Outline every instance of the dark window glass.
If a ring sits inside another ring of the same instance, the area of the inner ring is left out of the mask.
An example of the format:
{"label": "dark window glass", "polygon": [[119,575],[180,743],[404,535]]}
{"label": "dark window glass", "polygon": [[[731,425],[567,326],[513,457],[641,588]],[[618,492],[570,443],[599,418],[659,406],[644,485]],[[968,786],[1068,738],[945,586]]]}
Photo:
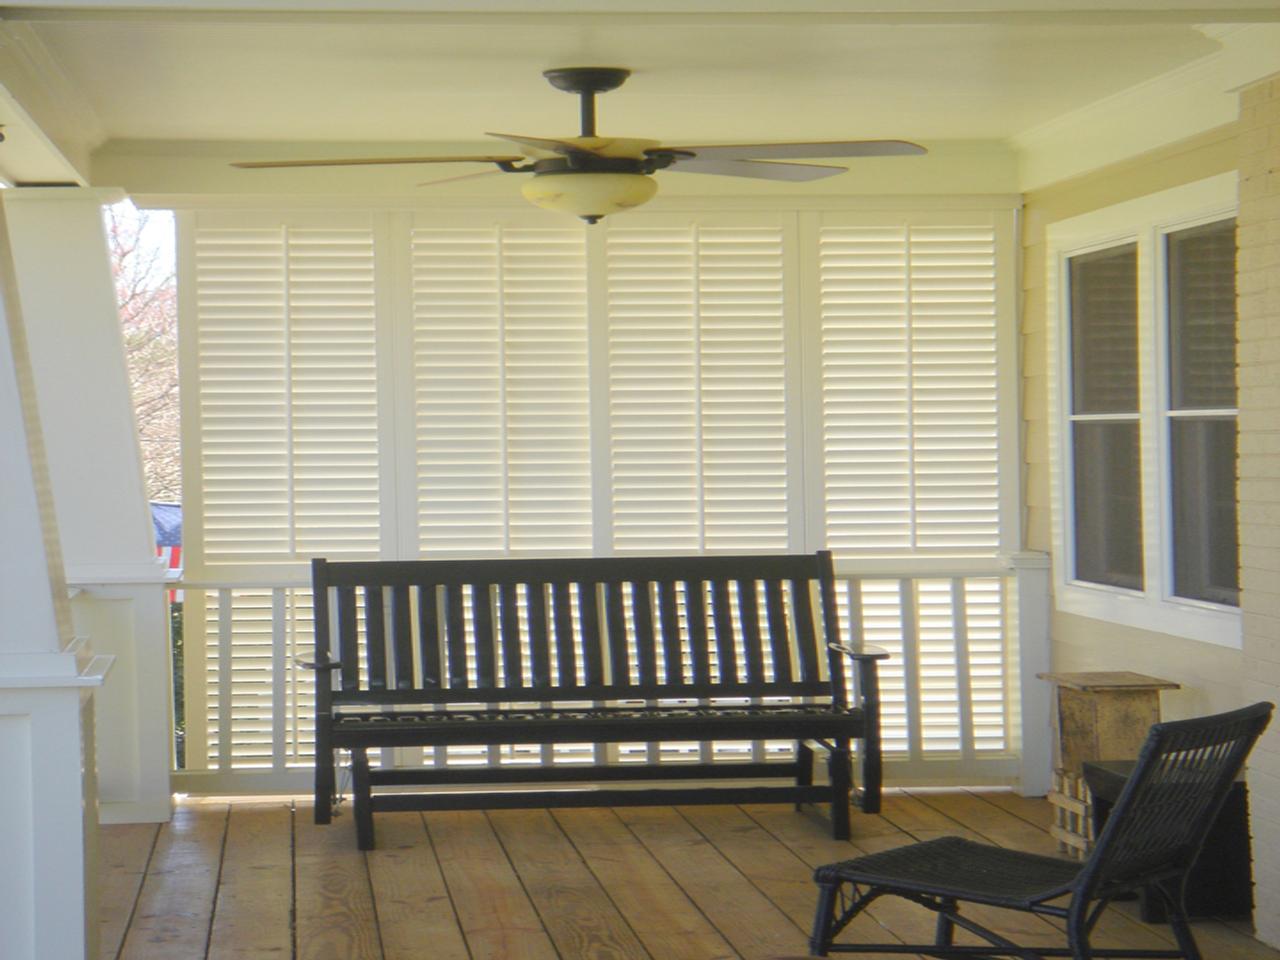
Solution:
{"label": "dark window glass", "polygon": [[1237,486],[1236,481],[1236,421],[1234,417],[1176,419],[1171,420],[1172,492],[1175,542],[1174,561],[1174,592],[1178,596],[1238,606]]}
{"label": "dark window glass", "polygon": [[1235,270],[1236,244],[1234,219],[1168,234],[1167,242],[1170,367],[1170,409],[1234,408],[1236,404],[1235,362],[1236,308]]}
{"label": "dark window glass", "polygon": [[1137,422],[1108,422],[1090,421],[1073,423],[1073,444],[1075,507],[1076,579],[1139,590],[1144,586],[1139,436]]}
{"label": "dark window glass", "polygon": [[1138,343],[1137,330],[1136,243],[1069,258],[1068,262],[1070,301],[1072,412],[1076,414],[1131,413],[1138,410]]}

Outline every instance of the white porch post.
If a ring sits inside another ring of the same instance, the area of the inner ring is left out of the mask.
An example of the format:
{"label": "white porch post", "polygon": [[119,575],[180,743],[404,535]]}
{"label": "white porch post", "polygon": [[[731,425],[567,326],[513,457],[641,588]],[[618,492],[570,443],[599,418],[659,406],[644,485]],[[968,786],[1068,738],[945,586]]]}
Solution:
{"label": "white porch post", "polygon": [[0,770],[5,778],[0,798],[0,926],[5,960],[84,960],[97,955],[93,854],[96,826],[96,802],[93,772],[93,688],[101,683],[109,658],[93,658],[73,638],[40,426],[3,212],[0,208],[0,488]]}
{"label": "white porch post", "polygon": [[74,630],[91,641],[96,652],[115,656],[115,666],[97,700],[100,817],[103,822],[167,821],[171,808],[171,680],[163,565],[156,558],[101,207],[124,198],[120,191],[76,188],[26,188],[4,192],[3,199],[41,420],[68,584],[75,593],[70,607]]}

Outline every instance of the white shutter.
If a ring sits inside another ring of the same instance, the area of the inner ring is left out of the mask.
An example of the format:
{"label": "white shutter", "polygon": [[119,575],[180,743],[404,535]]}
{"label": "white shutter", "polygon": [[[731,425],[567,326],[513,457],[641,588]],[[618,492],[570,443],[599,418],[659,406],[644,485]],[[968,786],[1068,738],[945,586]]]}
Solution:
{"label": "white shutter", "polygon": [[783,231],[778,226],[611,227],[607,236],[609,428],[612,505],[613,548],[621,552],[786,549],[788,545]]}
{"label": "white shutter", "polygon": [[998,544],[996,365],[995,241],[992,227],[854,226],[823,226],[818,237],[821,325],[823,470],[827,544],[842,554],[941,553],[990,553]]}
{"label": "white shutter", "polygon": [[421,226],[412,234],[414,410],[418,505],[418,545],[422,555],[587,552],[591,547],[591,495],[588,400],[585,256],[582,230],[510,228],[456,229]]}
{"label": "white shutter", "polygon": [[184,452],[197,458],[202,541],[187,544],[190,564],[296,560],[318,554],[348,557],[375,556],[380,540],[374,318],[373,241],[369,229],[266,227],[225,228],[197,223],[194,236],[196,405],[195,448]]}

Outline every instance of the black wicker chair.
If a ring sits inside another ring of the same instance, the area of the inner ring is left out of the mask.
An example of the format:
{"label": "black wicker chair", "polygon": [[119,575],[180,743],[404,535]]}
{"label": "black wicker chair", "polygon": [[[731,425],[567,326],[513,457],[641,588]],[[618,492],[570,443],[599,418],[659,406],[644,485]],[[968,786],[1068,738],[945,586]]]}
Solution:
{"label": "black wicker chair", "polygon": [[[1013,956],[1029,960],[1048,957],[1130,957],[1201,958],[1183,907],[1183,885],[1209,830],[1251,748],[1268,723],[1274,705],[1264,702],[1225,714],[1153,725],[1134,769],[1089,857],[1083,863],[1000,848],[949,836],[817,868],[814,876],[820,890],[810,947],[812,954],[847,953],[904,954],[944,958]],[[1165,902],[1178,949],[1091,948],[1088,937],[1110,900],[1145,886]],[[901,896],[937,913],[935,943],[922,945],[833,943],[834,938],[867,906],[883,895]],[[960,913],[964,901],[1066,920],[1067,946],[1020,946]],[[953,934],[958,926],[990,945],[955,946]]]}

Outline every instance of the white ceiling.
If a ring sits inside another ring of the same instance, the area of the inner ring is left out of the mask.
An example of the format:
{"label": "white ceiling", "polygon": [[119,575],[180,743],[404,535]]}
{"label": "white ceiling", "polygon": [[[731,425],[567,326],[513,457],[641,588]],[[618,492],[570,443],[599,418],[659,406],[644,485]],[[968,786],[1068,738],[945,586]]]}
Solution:
{"label": "white ceiling", "polygon": [[233,141],[258,156],[298,155],[310,142],[358,156],[369,143],[482,142],[486,130],[552,136],[576,133],[576,103],[541,80],[542,69],[572,65],[617,65],[635,71],[629,83],[600,102],[600,131],[607,135],[652,137],[668,143],[788,139],[903,138],[923,141],[1006,140],[1209,57],[1221,48],[1213,24],[1280,18],[1280,5],[1253,0],[1101,3],[1018,0],[967,3],[968,15],[954,12],[957,5],[917,0],[879,4],[814,0],[811,13],[715,12],[727,8],[760,12],[765,0],[685,0],[679,13],[600,13],[641,6],[619,0],[556,4],[594,7],[596,12],[518,12],[553,8],[530,0],[507,0],[505,12],[469,12],[498,3],[390,0],[379,13],[354,0],[272,0],[257,4],[187,3],[48,0],[29,7],[0,7],[5,31],[58,87],[58,106],[93,149],[133,141],[179,141],[197,151]]}

